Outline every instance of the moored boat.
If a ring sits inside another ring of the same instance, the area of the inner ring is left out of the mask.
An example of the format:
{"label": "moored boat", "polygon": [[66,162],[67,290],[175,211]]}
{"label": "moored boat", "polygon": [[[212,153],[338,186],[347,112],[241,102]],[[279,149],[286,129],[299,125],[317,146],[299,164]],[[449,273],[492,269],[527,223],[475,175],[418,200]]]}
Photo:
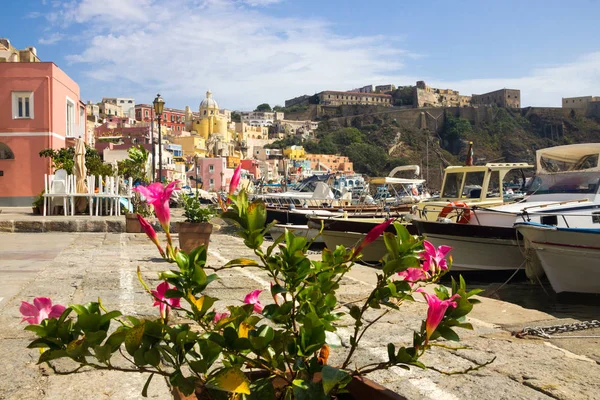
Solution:
{"label": "moored boat", "polygon": [[515,224],[516,230],[527,239],[539,258],[543,269],[554,291],[558,293],[565,292],[600,294],[600,229],[592,228],[574,228],[560,227],[529,222]]}

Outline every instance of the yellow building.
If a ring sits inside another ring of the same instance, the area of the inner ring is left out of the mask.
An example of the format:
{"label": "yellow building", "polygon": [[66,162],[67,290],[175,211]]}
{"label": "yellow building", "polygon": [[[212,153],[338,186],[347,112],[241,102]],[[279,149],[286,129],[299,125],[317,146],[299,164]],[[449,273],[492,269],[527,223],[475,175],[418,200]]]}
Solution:
{"label": "yellow building", "polygon": [[174,137],[171,139],[173,143],[181,145],[184,157],[187,156],[192,156],[196,155],[200,157],[205,157],[207,154],[206,144],[206,140],[202,137],[198,135],[194,135],[190,136]]}
{"label": "yellow building", "polygon": [[293,160],[303,160],[306,158],[306,154],[304,148],[301,146],[296,146],[294,145],[287,148],[283,150],[284,157]]}
{"label": "yellow building", "polygon": [[242,155],[238,147],[237,136],[236,132],[228,129],[229,114],[221,111],[216,101],[209,90],[200,104],[199,113],[195,116],[188,105],[185,111],[186,130],[192,132],[192,137],[198,136],[205,141],[206,157],[219,157],[234,156],[241,157]]}

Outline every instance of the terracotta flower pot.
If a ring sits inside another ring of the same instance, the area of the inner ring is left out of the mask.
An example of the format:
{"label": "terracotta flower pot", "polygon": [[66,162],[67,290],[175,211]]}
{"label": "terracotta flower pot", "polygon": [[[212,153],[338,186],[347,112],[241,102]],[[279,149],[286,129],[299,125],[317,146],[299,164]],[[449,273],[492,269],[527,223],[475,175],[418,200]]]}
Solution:
{"label": "terracotta flower pot", "polygon": [[[364,377],[354,377],[350,383],[346,387],[349,393],[338,394],[336,400],[408,400],[403,396],[398,394]],[[204,400],[211,399],[210,395],[206,389],[202,386],[197,386],[195,393],[188,396],[183,395],[177,388],[173,388],[172,393],[175,400]],[[264,371],[255,371],[246,373],[251,381],[265,377],[266,375]],[[286,382],[280,378],[276,378],[272,381],[276,391],[285,386]],[[316,374],[314,379],[319,380],[320,375]]]}
{"label": "terracotta flower pot", "polygon": [[177,224],[177,230],[179,234],[179,246],[184,252],[188,253],[201,245],[205,245],[208,250],[210,237],[213,227],[211,223],[201,223],[179,222]]}
{"label": "terracotta flower pot", "polygon": [[144,233],[144,232],[135,213],[127,213],[126,215],[125,213],[126,220],[126,224],[125,231],[128,233]]}

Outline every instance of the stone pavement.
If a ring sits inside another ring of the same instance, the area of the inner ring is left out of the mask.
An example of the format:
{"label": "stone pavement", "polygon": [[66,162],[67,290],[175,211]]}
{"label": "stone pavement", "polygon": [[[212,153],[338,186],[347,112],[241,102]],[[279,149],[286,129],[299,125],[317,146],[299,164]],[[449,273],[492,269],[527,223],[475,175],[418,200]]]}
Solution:
{"label": "stone pavement", "polygon": [[[158,311],[137,280],[136,269],[139,264],[147,282],[153,287],[157,284],[156,273],[170,266],[156,258],[154,246],[142,235],[114,233],[0,233],[0,351],[4,367],[0,372],[0,399],[140,399],[146,375],[93,371],[67,376],[55,375],[45,367],[35,365],[37,351],[24,348],[34,334],[23,330],[18,309],[21,300],[31,301],[36,296],[50,296],[55,303],[65,304],[93,301],[100,297],[107,308],[141,316],[156,316]],[[397,368],[371,374],[372,379],[411,399],[594,399],[600,392],[600,341],[596,339],[516,339],[509,332],[530,325],[556,324],[562,322],[551,315],[493,299],[481,298],[482,302],[469,316],[476,330],[458,332],[469,350],[434,349],[422,359],[425,363],[447,371],[456,371],[497,357],[494,363],[480,370],[464,375],[447,376],[431,370],[412,369],[408,371]],[[398,346],[409,343],[411,329],[418,328],[426,312],[426,306],[421,299],[414,303],[405,304],[400,312],[391,312],[365,336],[363,344],[355,357],[359,365],[388,358],[385,345],[391,341]],[[219,311],[229,304],[240,304],[247,293],[257,288],[268,289],[268,277],[257,269],[231,269],[219,272],[222,279],[209,286],[208,294],[221,299],[215,306]],[[341,283],[340,300],[349,301],[364,297],[372,287],[375,277],[372,268],[357,265]],[[213,234],[209,252],[209,264],[220,265],[230,259],[249,255],[239,238],[223,234]],[[155,377],[150,385],[149,397],[159,399],[170,399],[167,383]],[[338,333],[343,345],[347,344],[352,321],[340,320]],[[330,361],[333,366],[345,352],[343,348],[333,347]],[[268,303],[269,295],[263,294],[261,300]],[[600,333],[586,330],[585,336]]]}

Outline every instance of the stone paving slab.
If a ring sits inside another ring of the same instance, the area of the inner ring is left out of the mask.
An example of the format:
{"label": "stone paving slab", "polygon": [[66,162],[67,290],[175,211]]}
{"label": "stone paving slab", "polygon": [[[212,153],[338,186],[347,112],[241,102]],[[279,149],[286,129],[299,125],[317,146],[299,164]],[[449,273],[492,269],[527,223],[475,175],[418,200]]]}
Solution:
{"label": "stone paving slab", "polygon": [[[50,296],[58,304],[93,301],[100,297],[108,308],[116,308],[139,317],[156,316],[157,311],[137,280],[136,270],[139,265],[147,283],[154,287],[157,283],[157,272],[171,268],[169,264],[156,261],[154,246],[142,235],[110,233],[0,233],[0,350],[5,368],[0,370],[0,399],[140,399],[146,375],[96,371],[66,376],[55,375],[45,367],[35,365],[38,353],[25,347],[32,334],[23,330],[18,309],[21,300],[31,301],[34,296]],[[480,370],[464,375],[449,376],[430,370],[413,369],[406,371],[399,368],[371,373],[370,378],[411,399],[594,399],[600,391],[600,366],[595,360],[597,349],[584,339],[562,339],[544,340],[536,338],[516,339],[509,331],[539,323],[556,324],[562,322],[548,314],[497,300],[481,298],[482,302],[471,315],[474,331],[460,331],[461,345],[469,346],[468,350],[435,349],[422,358],[425,363],[450,372],[460,370],[496,357],[494,363]],[[382,318],[381,323],[365,335],[364,342],[354,358],[358,365],[387,359],[386,343],[393,342],[397,347],[410,343],[411,329],[418,327],[426,312],[426,304],[418,297],[417,302],[405,304],[400,312],[392,312]],[[235,268],[219,272],[222,279],[209,286],[207,294],[221,299],[214,305],[218,310],[229,304],[240,304],[247,293],[257,288],[268,289],[269,280],[266,274],[254,268]],[[341,283],[339,301],[346,302],[363,298],[373,286],[375,272],[369,267],[356,266]],[[250,256],[238,237],[213,233],[209,251],[209,265],[220,266],[230,259]],[[155,377],[149,391],[151,398],[169,399],[168,387],[164,381]],[[353,322],[348,318],[339,321],[337,332],[343,344],[347,345]],[[345,353],[344,348],[334,347],[331,353],[331,364],[339,362]],[[266,293],[260,296],[263,303],[269,303],[269,297]],[[376,318],[377,312],[370,312],[366,318]]]}

